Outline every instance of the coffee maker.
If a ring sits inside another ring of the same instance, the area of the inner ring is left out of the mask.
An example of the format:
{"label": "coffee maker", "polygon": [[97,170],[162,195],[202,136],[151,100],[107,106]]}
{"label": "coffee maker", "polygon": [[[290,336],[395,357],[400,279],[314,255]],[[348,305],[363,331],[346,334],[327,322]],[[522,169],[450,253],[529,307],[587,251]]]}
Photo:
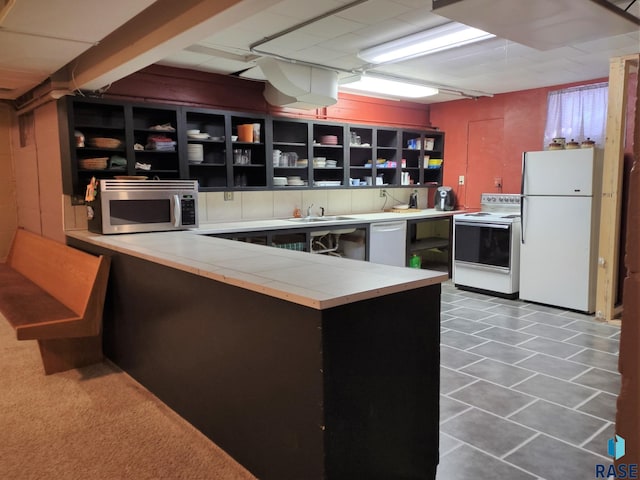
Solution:
{"label": "coffee maker", "polygon": [[434,202],[436,210],[447,211],[454,210],[455,206],[455,195],[451,187],[447,186],[439,186],[436,190]]}

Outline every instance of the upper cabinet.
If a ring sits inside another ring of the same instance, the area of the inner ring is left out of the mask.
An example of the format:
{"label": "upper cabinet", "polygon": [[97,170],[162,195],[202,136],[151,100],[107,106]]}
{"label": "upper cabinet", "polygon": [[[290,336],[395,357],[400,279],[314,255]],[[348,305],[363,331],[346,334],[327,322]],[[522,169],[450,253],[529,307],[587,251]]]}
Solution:
{"label": "upper cabinet", "polygon": [[67,97],[59,101],[62,155],[69,160],[63,166],[63,184],[65,193],[82,197],[90,177],[105,178],[123,176],[194,179],[199,181],[201,191],[233,189],[242,190],[287,189],[298,188],[394,186],[426,184],[441,185],[444,153],[444,133],[437,130],[410,130],[385,126],[363,125],[282,117],[172,105],[142,104],[78,97]]}
{"label": "upper cabinet", "polygon": [[182,140],[177,131],[178,125],[178,112],[175,107],[171,108],[165,108],[146,105],[142,106],[133,105],[131,109],[131,119],[130,124],[132,128],[127,129],[128,139],[128,171],[137,176],[143,176],[165,178],[181,178],[180,166],[179,145]]}

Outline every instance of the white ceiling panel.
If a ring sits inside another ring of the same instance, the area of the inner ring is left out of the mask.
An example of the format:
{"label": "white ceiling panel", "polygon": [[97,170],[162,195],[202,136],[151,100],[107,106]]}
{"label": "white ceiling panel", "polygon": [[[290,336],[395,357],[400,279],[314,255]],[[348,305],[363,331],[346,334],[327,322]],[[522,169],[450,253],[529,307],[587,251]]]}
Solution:
{"label": "white ceiling panel", "polygon": [[155,0],[54,0],[17,0],[2,24],[2,29],[51,37],[90,42],[95,42],[99,41],[122,24],[154,3]]}
{"label": "white ceiling panel", "polygon": [[13,69],[20,71],[38,73],[46,75],[66,64],[69,58],[74,58],[88,48],[88,44],[75,41],[37,37],[21,34],[11,33],[0,29],[0,63],[0,67],[8,70]]}
{"label": "white ceiling panel", "polygon": [[[250,45],[269,37],[278,37],[257,47],[269,54],[337,69],[340,73],[366,70],[367,75],[384,74],[442,86],[453,91],[463,90],[471,96],[484,93],[493,94],[599,78],[607,75],[610,58],[640,52],[640,32],[617,35],[599,32],[598,25],[590,27],[594,40],[583,42],[567,37],[565,44],[546,50],[539,50],[500,37],[483,42],[407,61],[377,66],[368,65],[356,55],[363,49],[451,21],[431,11],[432,0],[368,0],[360,3],[350,0],[241,0],[233,22],[219,21],[209,36],[179,53],[169,48],[170,41],[155,47],[164,53],[162,64],[226,74],[242,71],[254,65]],[[26,83],[33,84],[32,70],[40,81],[70,61],[91,44],[68,42],[73,39],[91,42],[99,40],[154,1],[150,0],[17,0],[16,7],[0,30],[0,68],[14,72],[12,78],[24,77]],[[534,24],[552,16],[559,3],[565,4],[568,0],[518,0],[518,4],[530,6],[530,15],[523,15],[517,21],[529,27]],[[44,44],[18,41],[7,36],[7,26],[24,29],[38,35],[63,37],[63,44],[48,40]],[[445,101],[462,97],[442,94],[420,100],[426,103]],[[635,17],[640,16],[640,0],[628,10]],[[632,0],[609,0],[614,4],[627,8]],[[616,24],[616,19],[603,17],[602,25]],[[542,27],[531,33],[541,37],[547,35]],[[567,34],[559,24],[553,36]],[[261,71],[256,68],[251,77],[263,78]],[[344,6],[350,7],[330,15],[326,14]],[[460,0],[465,5],[478,0]],[[615,15],[605,11],[604,15]],[[510,0],[505,5],[513,5]]]}
{"label": "white ceiling panel", "polygon": [[312,35],[326,39],[355,32],[366,27],[367,25],[363,23],[354,21],[339,17],[332,17],[328,18],[322,19],[301,29],[300,31]]}
{"label": "white ceiling panel", "polygon": [[298,23],[321,15],[329,11],[342,7],[352,0],[325,0],[313,2],[294,0],[284,0],[269,9],[270,13],[278,14],[285,16],[291,17],[296,19]]}
{"label": "white ceiling panel", "polygon": [[339,13],[338,16],[358,22],[373,25],[379,24],[411,11],[411,8],[391,0],[371,0]]}

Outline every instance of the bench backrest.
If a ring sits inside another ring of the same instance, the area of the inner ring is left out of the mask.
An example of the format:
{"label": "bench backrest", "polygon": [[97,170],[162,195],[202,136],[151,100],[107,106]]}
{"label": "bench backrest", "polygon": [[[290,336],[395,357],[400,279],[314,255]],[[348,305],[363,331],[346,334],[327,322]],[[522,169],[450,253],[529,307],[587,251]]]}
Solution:
{"label": "bench backrest", "polygon": [[11,248],[7,262],[9,266],[36,284],[70,309],[79,315],[84,316],[101,262],[101,257],[97,257],[66,245],[29,232],[23,229],[18,229]]}

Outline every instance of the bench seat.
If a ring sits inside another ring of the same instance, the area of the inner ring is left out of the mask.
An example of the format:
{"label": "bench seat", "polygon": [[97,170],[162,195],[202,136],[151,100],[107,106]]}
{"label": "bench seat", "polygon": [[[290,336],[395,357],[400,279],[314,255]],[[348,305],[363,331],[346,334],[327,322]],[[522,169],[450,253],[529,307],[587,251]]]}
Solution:
{"label": "bench seat", "polygon": [[18,340],[37,340],[46,374],[54,373],[102,361],[102,317],[109,267],[109,258],[102,256],[97,257],[65,245],[19,229],[14,239],[7,263],[0,265],[0,310],[15,330]]}

